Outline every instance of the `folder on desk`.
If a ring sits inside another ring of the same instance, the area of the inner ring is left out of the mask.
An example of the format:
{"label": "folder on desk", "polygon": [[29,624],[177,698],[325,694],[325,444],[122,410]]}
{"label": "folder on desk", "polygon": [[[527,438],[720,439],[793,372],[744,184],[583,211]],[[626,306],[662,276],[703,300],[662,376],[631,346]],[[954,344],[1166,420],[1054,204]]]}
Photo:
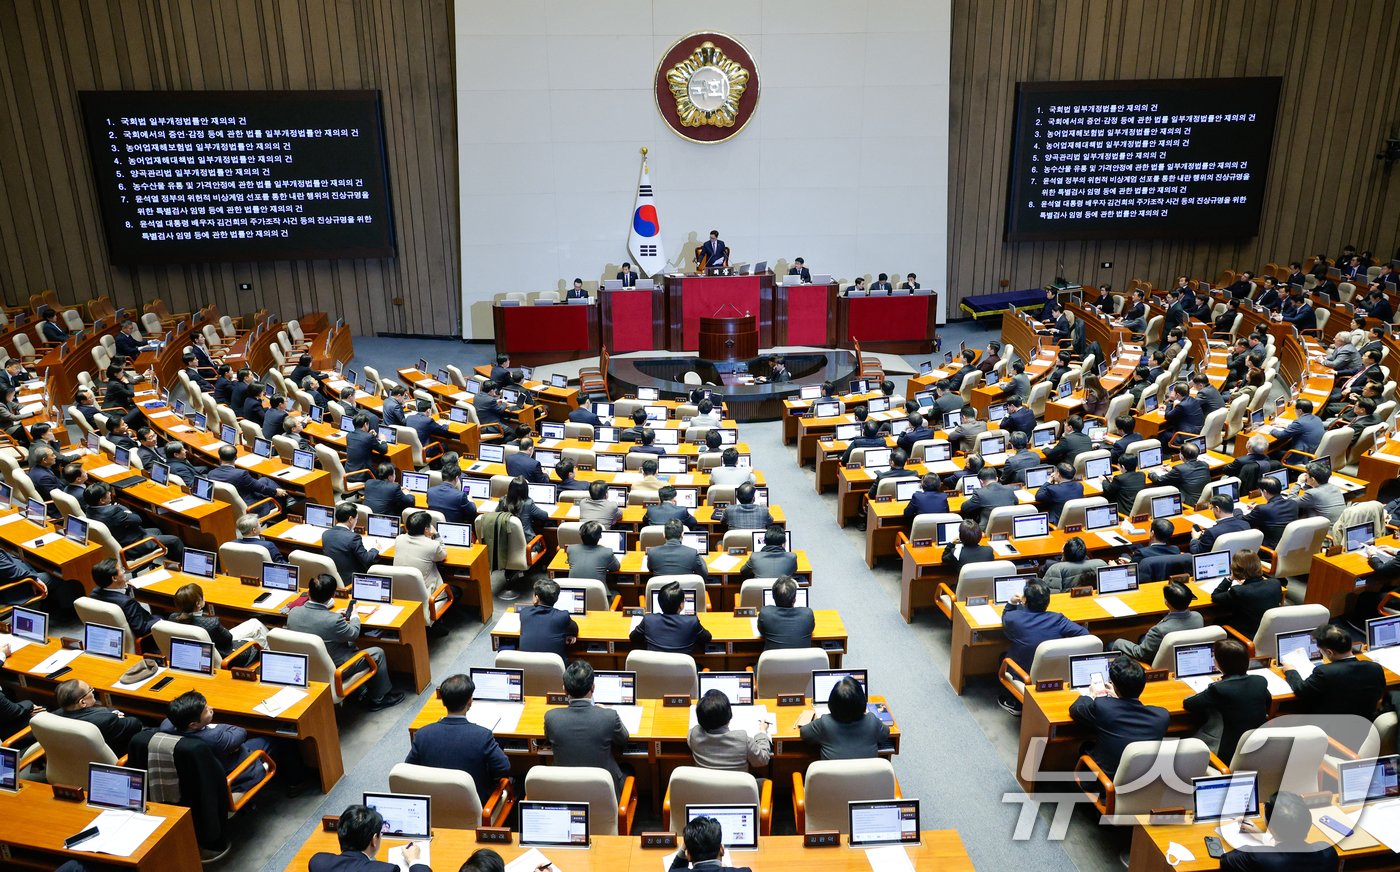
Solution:
{"label": "folder on desk", "polygon": [[508,611],[502,613],[499,619],[493,628],[492,632],[509,633],[519,633],[521,625],[520,622],[520,613],[513,611]]}
{"label": "folder on desk", "polygon": [[245,469],[253,467],[263,462],[264,458],[255,454],[246,454],[239,457],[235,460],[235,465]]}

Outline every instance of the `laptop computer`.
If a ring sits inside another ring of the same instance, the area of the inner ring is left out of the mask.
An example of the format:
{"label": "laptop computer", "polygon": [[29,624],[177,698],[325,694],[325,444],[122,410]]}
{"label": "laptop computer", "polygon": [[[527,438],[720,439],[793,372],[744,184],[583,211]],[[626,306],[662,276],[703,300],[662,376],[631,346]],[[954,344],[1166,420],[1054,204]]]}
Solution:
{"label": "laptop computer", "polygon": [[124,648],[123,631],[119,628],[97,623],[84,623],[84,653],[120,660],[124,658]]}
{"label": "laptop computer", "polygon": [[1068,657],[1069,662],[1070,688],[1085,691],[1095,686],[1096,680],[1099,685],[1107,685],[1110,665],[1120,654],[1116,651],[1072,655]]}
{"label": "laptop computer", "polygon": [[87,790],[87,805],[94,808],[127,811],[144,815],[146,807],[147,771],[139,769],[93,762],[89,764]]}
{"label": "laptop computer", "polygon": [[636,704],[636,671],[601,670],[594,673],[594,700],[595,704],[618,706]]}
{"label": "laptop computer", "polygon": [[1007,604],[1013,597],[1022,595],[1026,584],[1036,579],[1035,575],[1014,575],[1012,576],[1004,576],[993,579],[993,601],[998,604]]}
{"label": "laptop computer", "polygon": [[1212,585],[1231,574],[1230,564],[1231,560],[1231,553],[1227,551],[1214,551],[1201,554],[1192,555],[1193,573],[1193,579],[1200,585]]}
{"label": "laptop computer", "polygon": [[1174,676],[1199,692],[1212,682],[1214,677],[1220,673],[1213,654],[1214,642],[1202,642],[1176,646],[1173,652],[1174,658]]}
{"label": "laptop computer", "polygon": [[1045,537],[1049,535],[1048,513],[1036,513],[1012,518],[1012,539],[1028,539]]}
{"label": "laptop computer", "polygon": [[1135,564],[1102,566],[1096,569],[1096,585],[1097,593],[1102,595],[1128,592],[1138,589],[1138,566]]}
{"label": "laptop computer", "polygon": [[1358,759],[1341,763],[1338,767],[1338,804],[1342,806],[1356,806],[1400,797],[1400,755],[1387,755],[1378,757]]}
{"label": "laptop computer", "polygon": [[383,818],[382,836],[397,839],[427,839],[431,837],[431,796],[423,795],[365,792],[362,797],[363,805],[378,812]]}
{"label": "laptop computer", "polygon": [[590,842],[588,803],[530,801],[524,800],[517,804],[520,831],[519,842],[520,846],[534,846],[559,849],[566,848],[587,848]]}
{"label": "laptop computer", "polygon": [[588,592],[583,588],[560,586],[559,591],[559,596],[555,603],[554,608],[576,616],[586,614],[587,610],[586,600]]}
{"label": "laptop computer", "polygon": [[754,673],[749,671],[719,672],[707,672],[699,672],[699,696],[704,697],[710,690],[716,690],[724,694],[732,705],[752,705],[755,701]]}
{"label": "laptop computer", "polygon": [[299,567],[295,565],[264,562],[261,568],[261,587],[267,590],[274,590],[286,592],[295,592],[299,586]]}
{"label": "laptop computer", "polygon": [[1194,812],[1194,823],[1247,819],[1259,814],[1257,772],[1235,772],[1224,775],[1198,777],[1192,779]]}
{"label": "laptop computer", "polygon": [[0,746],[0,791],[7,792],[18,792],[18,768],[19,754],[18,750]]}
{"label": "laptop computer", "polygon": [[42,645],[48,642],[47,632],[48,622],[48,615],[44,612],[19,606],[14,606],[11,611],[11,633],[18,638]]}
{"label": "laptop computer", "polygon": [[307,689],[309,680],[308,655],[286,652],[279,652],[265,650],[259,655],[261,683]]}
{"label": "laptop computer", "polygon": [[490,668],[470,667],[468,674],[474,686],[473,699],[485,701],[518,703],[523,701],[523,669],[515,668]]}
{"label": "laptop computer", "polygon": [[[683,603],[679,613],[683,615],[692,615],[696,614],[697,591],[693,589],[682,589]],[[648,596],[649,613],[661,614],[662,610],[659,600],[661,589],[653,589]]]}
{"label": "laptop computer", "polygon": [[182,564],[182,572],[207,579],[213,579],[215,575],[215,564],[216,558],[214,553],[195,549],[187,548],[184,553]]}
{"label": "laptop computer", "polygon": [[187,673],[212,676],[218,661],[215,657],[217,653],[212,643],[173,637],[169,641],[168,664],[171,669]]}
{"label": "laptop computer", "polygon": [[[809,588],[800,586],[795,589],[795,598],[793,607],[800,608],[805,608],[809,607]],[[767,588],[762,591],[763,601],[763,607],[775,606],[776,604],[772,588]]]}
{"label": "laptop computer", "polygon": [[753,804],[705,804],[705,805],[686,805],[686,818],[688,822],[700,817],[711,817],[720,824],[722,836],[721,840],[725,849],[729,851],[757,850],[759,825],[758,806]]}
{"label": "laptop computer", "polygon": [[868,694],[868,669],[826,669],[812,671],[812,700],[816,709],[820,712],[825,712],[831,693],[837,684],[846,677],[850,677],[857,681]]}
{"label": "laptop computer", "polygon": [[848,803],[850,846],[868,848],[889,845],[920,845],[920,800],[903,798],[898,799],[867,801],[852,801]]}

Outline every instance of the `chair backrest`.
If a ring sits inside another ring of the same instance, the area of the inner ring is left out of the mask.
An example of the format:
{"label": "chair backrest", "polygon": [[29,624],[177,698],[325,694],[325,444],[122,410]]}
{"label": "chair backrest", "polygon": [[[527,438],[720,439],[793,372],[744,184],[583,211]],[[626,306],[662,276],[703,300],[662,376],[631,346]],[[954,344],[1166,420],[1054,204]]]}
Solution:
{"label": "chair backrest", "polygon": [[991,582],[994,578],[1015,575],[1017,571],[1015,563],[1007,560],[996,560],[984,562],[966,564],[960,567],[957,585],[957,595],[962,599],[964,585],[971,585],[986,581],[988,594],[992,588]]}
{"label": "chair backrest", "polygon": [[1173,670],[1175,662],[1174,651],[1178,646],[1209,642],[1214,642],[1226,638],[1226,631],[1216,624],[1195,629],[1178,630],[1167,633],[1162,640],[1150,668]]}
{"label": "chair backrest", "polygon": [[665,529],[663,525],[646,525],[641,528],[639,535],[639,544],[641,549],[645,550],[651,547],[662,545],[665,541]]}
{"label": "chair backrest", "polygon": [[612,775],[607,770],[597,767],[536,766],[530,767],[525,780],[525,796],[532,801],[556,801],[587,802],[589,806],[589,831],[601,835],[618,835],[618,798]]}
{"label": "chair backrest", "polygon": [[402,794],[425,795],[431,797],[431,825],[435,828],[473,829],[482,825],[482,804],[472,777],[462,770],[439,768],[399,762],[391,768],[389,775],[389,791]]}
{"label": "chair backrest", "polygon": [[1232,554],[1237,551],[1243,550],[1257,552],[1263,543],[1264,536],[1263,531],[1253,529],[1225,534],[1216,539],[1213,549],[1227,551]]}
{"label": "chair backrest", "polygon": [[152,636],[159,651],[164,655],[169,656],[171,638],[185,639],[208,643],[212,641],[207,631],[202,627],[192,624],[181,623],[169,620],[160,620],[152,627]]}
{"label": "chair backrest", "polygon": [[685,810],[688,805],[741,804],[758,804],[760,800],[760,789],[756,778],[748,772],[715,770],[694,766],[679,766],[672,772],[668,787],[671,830],[680,836],[687,822]]}
{"label": "chair backrest", "polygon": [[956,513],[946,512],[948,513],[926,513],[915,516],[910,527],[909,538],[913,540],[924,539],[935,539],[939,524],[956,523],[962,520],[961,516]]}
{"label": "chair backrest", "polygon": [[1100,653],[1103,649],[1102,639],[1092,635],[1048,640],[1037,645],[1029,673],[1032,682],[1043,680],[1058,679],[1069,681],[1068,661],[1069,655],[1087,653]]}
{"label": "chair backrest", "polygon": [[431,627],[435,622],[430,600],[433,594],[421,570],[416,567],[396,565],[377,564],[371,569],[374,573],[390,577],[391,581],[392,599],[423,603],[425,620],[426,625]]}
{"label": "chair backrest", "polygon": [[[511,516],[507,517],[507,538],[504,555],[491,556],[492,565],[496,565],[511,571],[523,571],[529,568],[529,556],[527,551],[523,525],[518,517]],[[479,513],[475,522],[475,529],[478,539],[485,542],[489,554],[495,546],[488,538],[483,536],[488,518],[499,513]]]}
{"label": "chair backrest", "polygon": [[1062,529],[1075,525],[1082,526],[1086,523],[1086,509],[1093,507],[1110,505],[1109,501],[1104,496],[1094,496],[1071,499],[1065,502],[1061,514],[1058,526]]}
{"label": "chair backrest", "polygon": [[1311,569],[1313,555],[1318,551],[1329,530],[1329,523],[1326,517],[1309,517],[1289,522],[1281,535],[1275,552],[1276,556],[1275,565],[1270,568],[1271,575],[1280,578],[1295,576],[1305,576]]}
{"label": "chair backrest", "polygon": [[1327,733],[1315,725],[1302,725],[1289,727],[1260,727],[1243,733],[1229,764],[1230,771],[1253,771],[1258,773],[1257,789],[1260,798],[1266,798],[1283,789],[1304,795],[1318,790],[1318,771],[1329,746]]}
{"label": "chair backrest", "polygon": [[1181,496],[1178,488],[1174,486],[1156,486],[1143,488],[1136,496],[1129,517],[1134,517],[1149,514],[1152,500],[1160,497],[1172,495]]}
{"label": "chair backrest", "polygon": [[66,717],[47,711],[32,715],[30,722],[33,735],[45,752],[46,762],[46,777],[50,784],[60,784],[86,788],[90,763],[117,764],[117,758],[104,740],[98,727],[89,722]]}
{"label": "chair backrest", "polygon": [[683,590],[696,590],[696,610],[698,614],[707,610],[705,598],[706,594],[704,580],[701,576],[693,574],[676,574],[674,575],[658,575],[648,579],[644,593],[644,601],[649,602],[653,590],[658,590],[673,581],[678,582]]}
{"label": "chair backrest", "polygon": [[[312,577],[322,574],[327,574],[337,579],[341,586],[345,586],[346,580],[341,578],[337,567],[333,560],[321,554],[299,549],[292,551],[288,556],[289,563],[299,568],[300,587],[306,587]],[[260,566],[257,573],[261,573]]]}
{"label": "chair backrest", "polygon": [[[765,651],[759,657],[755,670],[758,697],[764,699],[776,698],[780,694],[809,694],[813,670],[831,668],[827,653],[820,648],[803,648],[799,649],[781,649]],[[827,700],[812,700],[823,704]]]}
{"label": "chair backrest", "polygon": [[1347,449],[1353,437],[1351,429],[1345,427],[1324,432],[1315,453],[1316,458],[1329,457],[1334,470],[1339,470],[1346,465],[1346,457]]}
{"label": "chair backrest", "polygon": [[1320,604],[1279,605],[1264,612],[1253,641],[1256,656],[1277,658],[1277,634],[1305,630],[1314,630],[1330,621],[1330,612],[1327,606]]}
{"label": "chair backrest", "polygon": [[844,834],[849,834],[848,803],[852,801],[882,800],[895,798],[897,789],[893,767],[889,760],[882,758],[849,760],[817,760],[808,766],[804,780],[806,803],[805,831],[836,830]]}
{"label": "chair backrest", "polygon": [[[571,439],[582,438],[593,439],[595,431],[592,425],[587,423],[567,421],[564,425],[564,433],[566,438]],[[591,450],[574,448],[576,449],[564,449],[562,457],[568,459],[574,459],[576,463],[584,462],[579,459],[583,452],[594,459],[587,461],[588,465],[596,465],[596,457]],[[570,455],[569,451],[580,452],[580,454]]]}
{"label": "chair backrest", "polygon": [[634,650],[628,653],[625,663],[625,670],[637,672],[636,698],[659,699],[668,694],[686,693],[694,699],[698,697],[698,672],[694,658],[686,654]]}
{"label": "chair backrest", "polygon": [[1215,494],[1216,490],[1226,485],[1234,485],[1236,489],[1236,493],[1246,493],[1241,487],[1241,482],[1239,478],[1234,476],[1225,476],[1208,482],[1203,488],[1197,504],[1201,506],[1207,506]]}
{"label": "chair backrest", "polygon": [[751,529],[727,530],[721,539],[721,547],[726,551],[730,548],[743,546],[748,547],[752,547],[752,535],[755,531]]}
{"label": "chair backrest", "polygon": [[1202,427],[1201,434],[1204,438],[1208,450],[1219,450],[1223,440],[1225,430],[1224,425],[1228,412],[1228,408],[1219,408],[1206,415]]}
{"label": "chair backrest", "polygon": [[103,550],[105,556],[116,560],[124,565],[125,560],[121,547],[106,525],[99,521],[89,519],[88,529],[90,542],[96,542]]}
{"label": "chair backrest", "polygon": [[999,506],[992,509],[988,517],[988,521],[984,531],[989,536],[995,534],[1008,533],[1012,532],[1014,518],[1037,513],[1039,509],[1034,505],[1027,505]]}
{"label": "chair backrest", "polygon": [[[1346,528],[1364,523],[1371,523],[1373,535],[1378,538],[1384,534],[1387,520],[1384,505],[1378,501],[1368,500],[1348,504],[1341,513],[1336,523],[1332,525],[1331,534],[1334,541],[1344,542]],[[56,490],[53,495],[58,496]]]}
{"label": "chair backrest", "polygon": [[1207,775],[1211,752],[1202,740],[1194,738],[1170,739],[1131,742],[1125,747],[1113,780],[1115,785],[1113,815],[1117,817],[1144,814],[1156,808],[1189,806],[1192,801],[1192,779]]}
{"label": "chair backrest", "polygon": [[770,578],[752,578],[744,580],[740,587],[737,603],[738,608],[762,608],[764,591],[771,590],[778,578],[772,577]]}
{"label": "chair backrest", "polygon": [[74,608],[81,623],[97,623],[119,628],[123,636],[123,651],[128,654],[136,654],[135,638],[132,630],[121,608],[114,604],[84,596],[74,601]]}
{"label": "chair backrest", "polygon": [[1085,473],[1085,467],[1088,462],[1093,460],[1111,458],[1111,452],[1107,449],[1096,449],[1080,453],[1073,459],[1073,466],[1077,477],[1083,477]]}
{"label": "chair backrest", "polygon": [[62,518],[74,517],[85,518],[86,514],[81,505],[76,498],[55,488],[49,493]]}
{"label": "chair backrest", "polygon": [[1136,458],[1139,453],[1144,450],[1150,448],[1160,448],[1161,444],[1160,440],[1154,439],[1142,439],[1131,443],[1123,452],[1124,456],[1132,456]]}
{"label": "chair backrest", "polygon": [[735,492],[738,485],[725,485],[713,484],[706,490],[705,503],[709,505],[714,505],[721,502],[733,504],[735,500]]}
{"label": "chair backrest", "polygon": [[606,585],[600,580],[589,578],[557,577],[553,579],[562,587],[576,588],[585,590],[585,604],[588,611],[607,611],[611,608]]}
{"label": "chair backrest", "polygon": [[227,503],[233,507],[235,518],[247,512],[247,506],[235,487],[231,483],[220,481],[211,481],[213,497],[217,500]]}
{"label": "chair backrest", "polygon": [[308,676],[310,680],[326,683],[334,703],[340,703],[342,698],[336,691],[335,673],[336,667],[326,648],[322,638],[314,634],[290,630],[279,627],[270,629],[268,633],[268,648],[272,651],[305,654],[308,659]]}
{"label": "chair backrest", "polygon": [[549,693],[562,691],[565,663],[559,655],[547,652],[525,652],[514,650],[501,650],[496,652],[494,665],[499,668],[517,668],[523,670],[523,692],[529,696],[543,696]]}
{"label": "chair backrest", "polygon": [[1043,419],[1049,393],[1051,386],[1048,379],[1043,379],[1032,385],[1026,404],[1039,419]]}

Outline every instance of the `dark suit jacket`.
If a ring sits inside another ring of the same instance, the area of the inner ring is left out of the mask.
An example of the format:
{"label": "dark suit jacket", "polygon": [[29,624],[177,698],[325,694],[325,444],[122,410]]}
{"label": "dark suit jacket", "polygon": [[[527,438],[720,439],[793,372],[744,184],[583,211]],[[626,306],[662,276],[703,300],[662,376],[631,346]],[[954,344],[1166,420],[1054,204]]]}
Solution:
{"label": "dark suit jacket", "polygon": [[1002,468],[1000,479],[1002,483],[1010,485],[1024,483],[1024,469],[1044,464],[1042,459],[1032,451],[1028,449],[1011,455]]}
{"label": "dark suit jacket", "polygon": [[1071,622],[1060,613],[1050,611],[1034,612],[1019,604],[1008,604],[1003,613],[1003,628],[1010,647],[1008,656],[1018,665],[1027,670],[1031,667],[1036,649],[1042,641],[1086,635],[1088,631],[1081,625]]}
{"label": "dark suit jacket", "polygon": [[776,578],[795,575],[797,569],[797,557],[780,545],[772,546],[766,545],[751,555],[741,570],[741,580],[752,578]]}
{"label": "dark suit jacket", "polygon": [[428,508],[442,513],[445,521],[452,523],[471,523],[475,518],[477,511],[474,504],[459,487],[452,484],[444,483],[429,488],[427,495]]}
{"label": "dark suit jacket", "polygon": [[346,434],[345,472],[352,472],[371,468],[380,460],[387,457],[388,446],[379,440],[375,433],[364,430],[352,430]]}
{"label": "dark suit jacket", "polygon": [[949,503],[947,495],[939,491],[928,491],[918,490],[911,497],[903,514],[905,522],[912,525],[914,519],[921,514],[945,513],[949,512]]}
{"label": "dark suit jacket", "polygon": [[1163,485],[1174,485],[1180,490],[1183,504],[1193,506],[1197,504],[1204,489],[1211,479],[1210,467],[1202,460],[1181,462],[1169,468],[1165,475],[1155,481]]}
{"label": "dark suit jacket", "polygon": [[382,404],[382,419],[385,425],[406,426],[406,420],[403,403],[391,397],[386,397]]}
{"label": "dark suit jacket", "polygon": [[1037,422],[1034,412],[1029,408],[1024,406],[1009,415],[1001,423],[1001,429],[1010,432],[1023,432],[1029,434],[1034,428]]}
{"label": "dark suit jacket", "polygon": [[489,797],[498,779],[510,776],[511,768],[510,763],[491,731],[470,721],[464,716],[447,715],[439,721],[422,727],[414,735],[405,763],[448,769],[460,770],[470,775],[483,802]]}
{"label": "dark suit jacket", "polygon": [[638,275],[635,271],[619,271],[614,278],[623,282],[622,287],[634,287],[637,281]]}
{"label": "dark suit jacket", "polygon": [[1238,477],[1246,464],[1255,464],[1258,468],[1257,472],[1260,476],[1270,471],[1274,465],[1272,460],[1266,455],[1258,455],[1251,453],[1236,459],[1224,467],[1220,473],[1224,476],[1233,476]]}
{"label": "dark suit jacket", "polygon": [[698,574],[708,582],[708,567],[701,555],[694,549],[680,543],[681,542],[667,542],[647,549],[647,562],[648,572],[652,575]]}
{"label": "dark suit jacket", "polygon": [[799,275],[804,283],[810,283],[812,279],[810,270],[804,266],[800,268],[796,267],[789,268],[788,275]]}
{"label": "dark suit jacket", "polygon": [[[712,864],[704,867],[704,872],[752,872],[751,867],[746,867],[718,866]],[[688,862],[677,854],[670,867],[671,872],[678,872],[692,868]]]}
{"label": "dark suit jacket", "polygon": [[1070,500],[1082,498],[1084,494],[1082,482],[1074,481],[1055,484],[1047,483],[1039,488],[1036,493],[1036,506],[1046,510],[1051,524],[1058,525],[1065,503]]}
{"label": "dark suit jacket", "polygon": [[1119,464],[1127,448],[1136,442],[1145,438],[1136,432],[1131,432],[1124,435],[1114,442],[1107,445],[1112,463]]}
{"label": "dark suit jacket", "polygon": [[131,386],[125,382],[118,379],[111,379],[107,383],[103,401],[105,408],[119,408],[130,411],[134,408],[134,392]]}
{"label": "dark suit jacket", "polygon": [[343,584],[349,585],[353,574],[366,572],[378,557],[378,549],[366,549],[361,535],[357,532],[353,532],[340,525],[334,525],[322,533],[322,553],[335,563]]}
{"label": "dark suit jacket", "polygon": [[450,438],[452,433],[449,427],[437,421],[428,415],[416,412],[405,417],[405,425],[414,430],[418,437],[420,444],[425,446],[432,442]]}
{"label": "dark suit jacket", "polygon": [[594,705],[588,699],[573,699],[566,708],[557,708],[546,712],[544,720],[545,739],[551,743],[554,757],[553,765],[596,767],[606,769],[613,777],[616,789],[621,792],[623,775],[614,754],[621,751],[628,741],[629,733],[616,712]]}
{"label": "dark suit jacket", "polygon": [[934,431],[926,426],[922,426],[907,430],[898,437],[896,444],[908,454],[912,454],[914,444],[920,441],[934,438]]}
{"label": "dark suit jacket", "polygon": [[129,509],[114,502],[108,505],[87,507],[87,513],[90,518],[102,522],[121,546],[125,547],[147,537],[140,515]]}
{"label": "dark suit jacket", "polygon": [[1186,432],[1196,434],[1200,434],[1203,427],[1205,414],[1201,404],[1197,398],[1189,396],[1174,403],[1164,414],[1164,432]]}
{"label": "dark suit jacket", "polygon": [[1092,441],[1084,432],[1074,431],[1068,431],[1053,445],[1044,450],[1044,456],[1047,463],[1057,464],[1063,462],[1072,462],[1077,455],[1086,451],[1092,450]]}
{"label": "dark suit jacket", "polygon": [[60,709],[53,709],[54,713],[61,716],[90,723],[97,727],[109,748],[119,757],[126,754],[132,738],[144,728],[142,724],[136,717],[120,715],[113,709],[100,706],[93,706],[71,712]]}
{"label": "dark suit jacket", "polygon": [[541,464],[530,455],[523,452],[519,452],[505,456],[506,473],[512,477],[523,476],[529,481],[535,483],[545,483],[549,481],[548,474],[544,472]]}
{"label": "dark suit jacket", "polygon": [[414,499],[405,493],[398,482],[375,479],[367,480],[362,494],[365,503],[373,513],[400,516],[403,509],[416,505]]}
{"label": "dark suit jacket", "polygon": [[702,626],[696,615],[677,615],[651,613],[644,616],[638,626],[629,634],[632,646],[653,651],[688,654],[702,652],[713,636],[710,631]]}
{"label": "dark suit jacket", "polygon": [[1212,593],[1212,602],[1226,604],[1231,610],[1230,626],[1251,639],[1257,631],[1264,612],[1282,604],[1283,587],[1277,579],[1262,577],[1232,586],[1230,577],[1223,579]]}
{"label": "dark suit jacket", "polygon": [[268,561],[276,563],[286,563],[288,560],[274,541],[258,536],[239,539],[234,540],[239,544],[250,545],[263,548],[268,554]]}
{"label": "dark suit jacket", "polygon": [[214,398],[217,403],[232,407],[232,392],[236,383],[232,380],[221,376],[214,381],[213,392]]}
{"label": "dark suit jacket", "polygon": [[811,646],[812,636],[815,626],[814,611],[810,608],[799,607],[785,608],[774,605],[762,607],[758,617],[758,632],[764,638],[764,650],[779,649],[806,648]]}
{"label": "dark suit jacket", "polygon": [[1189,552],[1193,554],[1206,553],[1214,550],[1214,544],[1219,537],[1228,533],[1241,532],[1251,529],[1249,522],[1243,518],[1236,515],[1219,520],[1214,526],[1204,530],[1199,538],[1192,541],[1189,546]]}
{"label": "dark suit jacket", "polygon": [[250,393],[245,396],[239,412],[240,417],[262,424],[265,418],[266,411],[262,403],[263,398],[262,394],[255,396]]}
{"label": "dark suit jacket", "polygon": [[1250,526],[1260,530],[1264,533],[1264,544],[1271,548],[1276,547],[1283,531],[1289,523],[1297,519],[1299,512],[1297,501],[1281,496],[1269,500],[1255,507],[1247,516]]}
{"label": "dark suit jacket", "polygon": [[1219,712],[1222,718],[1223,726],[1217,756],[1228,765],[1244,732],[1261,726],[1268,718],[1272,700],[1267,681],[1261,676],[1245,674],[1225,677],[1207,686],[1204,690],[1185,699],[1183,703],[1186,711],[1204,714]]}
{"label": "dark suit jacket", "polygon": [[993,508],[1017,505],[1017,499],[1015,489],[1007,485],[993,483],[977,490],[963,502],[959,512],[965,517],[975,519],[985,528]]}
{"label": "dark suit jacket", "polygon": [[[320,852],[312,856],[308,864],[308,872],[399,872],[400,867],[390,863],[369,858],[363,852],[353,851],[346,851],[340,854]],[[432,872],[431,867],[422,863],[414,863],[408,872]]]}
{"label": "dark suit jacket", "polygon": [[282,435],[283,424],[290,414],[284,409],[268,409],[265,414],[263,420],[263,436],[269,440],[278,435]]}
{"label": "dark suit jacket", "polygon": [[1110,778],[1115,774],[1125,747],[1134,741],[1156,741],[1165,738],[1170,716],[1166,709],[1156,706],[1145,706],[1138,700],[1121,699],[1114,697],[1081,697],[1070,706],[1071,719],[1095,727],[1097,738],[1089,754]]}
{"label": "dark suit jacket", "polygon": [[1295,694],[1298,704],[1304,712],[1315,714],[1347,714],[1372,719],[1376,713],[1377,705],[1386,691],[1385,669],[1377,663],[1349,657],[1335,662],[1318,664],[1306,681],[1294,670],[1285,670],[1285,677]]}
{"label": "dark suit jacket", "polygon": [[601,419],[589,408],[581,406],[569,412],[568,421],[576,423],[586,423],[596,428],[603,425]]}
{"label": "dark suit jacket", "polygon": [[698,522],[688,508],[671,503],[662,503],[647,507],[643,522],[643,526],[656,526],[663,525],[671,519],[680,519],[688,530],[694,531],[699,529]]}
{"label": "dark suit jacket", "polygon": [[218,466],[210,470],[207,477],[213,481],[225,482],[233,486],[245,503],[252,503],[275,494],[278,486],[273,480],[257,477],[240,467],[229,464]]}
{"label": "dark suit jacket", "polygon": [[1220,859],[1220,872],[1335,872],[1339,867],[1339,856],[1334,846],[1324,843],[1309,843],[1308,848],[1298,852],[1229,850]]}
{"label": "dark suit jacket", "polygon": [[568,612],[549,606],[532,604],[520,608],[520,651],[554,653],[567,661],[567,637],[578,637],[579,627]]}

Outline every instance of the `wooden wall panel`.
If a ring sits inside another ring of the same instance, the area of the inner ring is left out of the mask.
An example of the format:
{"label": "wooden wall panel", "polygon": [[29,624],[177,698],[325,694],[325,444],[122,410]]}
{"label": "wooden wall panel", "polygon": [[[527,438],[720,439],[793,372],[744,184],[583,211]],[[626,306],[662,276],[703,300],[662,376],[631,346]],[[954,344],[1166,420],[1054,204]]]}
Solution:
{"label": "wooden wall panel", "polygon": [[[1286,262],[1321,250],[1333,255],[1348,242],[1391,258],[1400,244],[1400,166],[1386,174],[1375,156],[1391,128],[1400,123],[1400,68],[1393,48],[1400,43],[1400,15],[1392,0],[954,0],[951,108],[949,259],[950,316],[963,296],[998,291],[1004,278],[1012,289],[1040,286],[1056,275],[1059,260],[1070,278],[1122,287],[1135,276],[1162,285],[1180,273],[1213,278],[1222,267],[1253,269],[1269,261]],[[1259,234],[1248,240],[1093,241],[1009,243],[1002,242],[1015,87],[1018,81],[1251,76],[1283,75],[1280,114]],[[1113,270],[1098,270],[1100,261],[1114,261]]]}
{"label": "wooden wall panel", "polygon": [[[23,303],[31,292],[53,287],[66,302],[108,292],[118,305],[136,306],[160,297],[178,311],[215,301],[224,312],[244,312],[263,305],[289,318],[302,311],[322,310],[342,316],[360,333],[395,332],[459,335],[456,149],[452,3],[445,0],[8,0],[0,5],[0,217],[0,292],[7,303]],[[180,265],[132,268],[109,265],[75,92],[90,89],[379,89],[382,94],[397,256],[389,259]],[[252,295],[237,292],[238,282],[253,282]]]}

